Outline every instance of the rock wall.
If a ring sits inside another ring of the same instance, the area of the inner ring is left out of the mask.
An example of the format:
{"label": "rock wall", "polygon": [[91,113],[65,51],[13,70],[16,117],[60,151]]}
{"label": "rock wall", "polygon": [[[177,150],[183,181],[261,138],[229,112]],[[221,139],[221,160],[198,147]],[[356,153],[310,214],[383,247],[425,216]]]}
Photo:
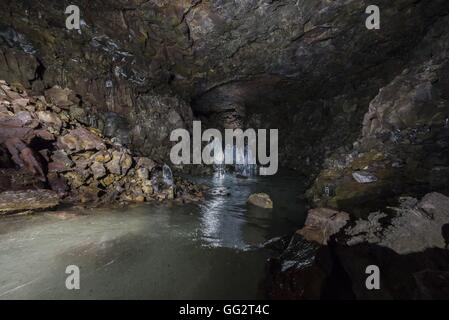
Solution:
{"label": "rock wall", "polygon": [[107,204],[116,203],[172,200],[176,199],[182,202],[198,200],[202,190],[188,182],[173,176],[169,167],[146,157],[133,157],[130,150],[115,141],[102,136],[97,129],[87,127],[77,120],[77,98],[71,90],[54,87],[45,91],[45,96],[29,96],[24,89],[9,86],[4,80],[0,80],[0,145],[3,155],[0,159],[0,213],[7,213],[53,207],[61,200],[71,203]]}
{"label": "rock wall", "polygon": [[405,194],[421,196],[430,191],[440,191],[446,194],[449,190],[448,170],[449,102],[447,94],[449,90],[449,69],[448,49],[449,39],[443,31],[449,20],[447,16],[433,25],[428,34],[412,53],[410,63],[389,83],[384,86],[369,104],[369,108],[364,117],[359,137],[350,148],[338,150],[326,159],[323,169],[309,192],[309,196],[316,205],[327,206],[360,214],[387,204],[392,205],[391,200],[398,195]]}
{"label": "rock wall", "polygon": [[[87,0],[67,1],[20,1],[0,3],[0,77],[12,83],[17,80],[38,91],[56,84],[73,89],[83,97],[86,108],[117,113],[125,120],[124,129],[114,132],[143,154],[151,153],[162,158],[166,157],[166,150],[160,150],[161,140],[167,143],[166,131],[177,125],[190,126],[192,113],[212,126],[236,127],[280,128],[280,147],[282,164],[295,168],[306,174],[321,165],[323,159],[340,147],[348,148],[359,135],[361,122],[371,100],[407,66],[411,49],[416,48],[431,26],[439,21],[449,11],[447,1],[377,0],[381,10],[382,30],[372,31],[365,29],[366,7],[373,3],[366,1],[253,0],[245,1],[173,1],[113,0],[108,2]],[[70,4],[77,4],[81,8],[82,26],[80,32],[66,30],[64,10]]]}

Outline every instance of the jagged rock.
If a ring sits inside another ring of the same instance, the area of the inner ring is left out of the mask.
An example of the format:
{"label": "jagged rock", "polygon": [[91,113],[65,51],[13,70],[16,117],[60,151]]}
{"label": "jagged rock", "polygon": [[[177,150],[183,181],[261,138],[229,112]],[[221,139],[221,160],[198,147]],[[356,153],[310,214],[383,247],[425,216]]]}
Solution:
{"label": "jagged rock", "polygon": [[149,178],[149,172],[147,168],[143,167],[140,168],[136,170],[136,175],[140,180],[145,181]]}
{"label": "jagged rock", "polygon": [[152,195],[154,191],[153,186],[150,180],[146,180],[142,182],[142,192],[146,195]]}
{"label": "jagged rock", "polygon": [[55,86],[45,91],[45,97],[52,103],[59,107],[64,108],[68,108],[69,106],[73,104],[74,103],[69,100],[69,96],[71,95],[72,91],[68,89],[63,89],[58,86]]}
{"label": "jagged rock", "polygon": [[106,150],[103,150],[96,153],[91,157],[93,157],[93,161],[101,163],[105,163],[110,161],[112,158],[112,156],[110,152]]}
{"label": "jagged rock", "polygon": [[[38,124],[39,123],[35,121],[34,120],[29,111],[20,111],[15,114],[15,118],[19,120],[21,122],[21,126],[27,126],[33,123],[33,125],[29,127],[36,127]],[[34,121],[34,123],[32,122]]]}
{"label": "jagged rock", "polygon": [[29,172],[39,177],[43,181],[45,181],[45,176],[44,171],[40,162],[36,158],[32,149],[31,149],[24,144],[23,141],[18,138],[11,138],[4,142],[6,146],[11,155],[12,159],[18,166],[28,168]]}
{"label": "jagged rock", "polygon": [[97,180],[103,178],[106,174],[106,170],[104,166],[99,162],[94,162],[90,167],[91,170],[93,174],[95,180]]}
{"label": "jagged rock", "polygon": [[353,178],[359,183],[370,183],[375,182],[377,181],[377,177],[371,173],[364,171],[358,171],[352,173]]}
{"label": "jagged rock", "polygon": [[58,147],[68,152],[76,152],[92,150],[102,150],[106,149],[104,142],[96,135],[88,130],[84,128],[79,128],[68,131],[69,133],[65,135],[58,138]]}
{"label": "jagged rock", "polygon": [[105,177],[105,178],[100,181],[105,187],[107,187],[113,184],[116,179],[115,178],[113,174],[110,174]]}
{"label": "jagged rock", "polygon": [[309,209],[305,225],[303,228],[297,231],[297,233],[303,236],[306,240],[310,241],[314,241],[320,244],[326,245],[330,237],[335,234],[346,225],[349,220],[349,214],[345,212],[341,212],[330,209],[325,208]]}
{"label": "jagged rock", "polygon": [[[271,298],[294,299],[423,299],[446,297],[449,267],[449,251],[445,248],[444,229],[449,220],[448,197],[437,193],[429,193],[419,201],[410,197],[400,198],[400,207],[392,208],[395,213],[372,213],[367,220],[358,220],[354,225],[350,225],[332,237],[327,246],[312,245],[297,234],[292,237],[289,245],[278,258],[272,259],[269,263],[268,293]],[[379,290],[367,290],[365,271],[368,265],[378,266],[381,272],[381,285]]]}
{"label": "jagged rock", "polygon": [[46,125],[46,126],[54,128],[57,132],[59,132],[62,126],[62,122],[61,120],[56,114],[49,111],[40,111],[36,113],[40,121]]}
{"label": "jagged rock", "polygon": [[81,186],[78,193],[79,201],[82,203],[96,202],[99,198],[99,195],[100,189],[90,186]]}
{"label": "jagged rock", "polygon": [[24,168],[18,170],[12,169],[0,169],[0,192],[5,191],[23,190],[44,188],[44,182],[36,176],[30,174],[28,170]]}
{"label": "jagged rock", "polygon": [[75,105],[72,105],[69,110],[69,115],[70,113],[71,118],[75,119],[81,123],[86,124],[87,126],[88,122],[87,115],[86,111],[82,108]]}
{"label": "jagged rock", "polygon": [[150,173],[155,167],[156,169],[157,164],[152,160],[146,157],[141,157],[137,158],[136,168],[146,168]]}
{"label": "jagged rock", "polygon": [[110,172],[117,175],[126,175],[126,174],[131,167],[132,166],[132,162],[133,160],[131,156],[125,152],[114,150],[112,153],[112,160],[107,163],[106,166],[109,171]]}
{"label": "jagged rock", "polygon": [[50,172],[47,176],[47,179],[51,189],[56,192],[61,196],[64,196],[68,190],[69,189],[67,183],[65,179],[54,172]]}
{"label": "jagged rock", "polygon": [[[428,194],[424,196],[418,204],[418,208],[427,213],[430,218],[442,223],[449,219],[449,198],[439,193],[434,192]],[[449,224],[449,221],[445,222]]]}
{"label": "jagged rock", "polygon": [[430,248],[446,248],[446,240],[442,232],[442,227],[449,222],[449,198],[439,193],[429,193],[421,201],[416,204],[416,201],[402,201],[400,208],[393,208],[397,213],[385,228],[379,221],[386,216],[386,214],[377,212],[369,214],[368,220],[361,219],[357,221],[354,226],[344,232],[351,237],[346,241],[350,245],[354,245],[365,242],[378,244],[391,249],[400,254],[405,254],[415,252],[421,252]]}
{"label": "jagged rock", "polygon": [[269,195],[265,193],[257,193],[249,196],[247,202],[258,207],[260,207],[266,209],[272,209],[273,207],[273,203]]}
{"label": "jagged rock", "polygon": [[0,194],[0,214],[4,214],[45,209],[49,209],[55,207],[59,204],[59,198],[57,194],[53,191],[49,190],[25,190],[23,191],[7,191]]}
{"label": "jagged rock", "polygon": [[49,172],[64,172],[70,170],[70,168],[72,168],[74,164],[72,160],[68,157],[67,153],[63,150],[56,150],[51,156],[51,162],[49,162],[48,167]]}
{"label": "jagged rock", "polygon": [[68,172],[63,174],[63,175],[66,179],[68,183],[72,188],[76,189],[85,184],[85,177],[83,177],[80,173],[72,171]]}

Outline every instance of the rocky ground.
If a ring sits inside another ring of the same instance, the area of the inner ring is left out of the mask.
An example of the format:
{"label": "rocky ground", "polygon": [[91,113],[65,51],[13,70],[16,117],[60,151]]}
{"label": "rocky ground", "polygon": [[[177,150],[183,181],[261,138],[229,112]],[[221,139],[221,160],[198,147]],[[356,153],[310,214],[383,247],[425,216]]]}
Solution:
{"label": "rocky ground", "polygon": [[[348,213],[322,208],[310,210],[305,226],[286,242],[279,257],[270,261],[269,297],[278,299],[447,299],[449,292],[449,198],[439,193],[429,193],[420,200],[411,197],[399,198],[399,207],[391,207],[389,211],[370,213],[366,219],[350,219]],[[368,290],[365,283],[367,277],[366,268],[372,264],[380,268],[380,290]]]}
{"label": "rocky ground", "polygon": [[[0,2],[0,77],[11,84],[1,83],[0,136],[1,190],[51,189],[64,199],[79,201],[101,200],[138,201],[175,197],[181,199],[201,194],[197,188],[175,179],[176,188],[169,187],[163,179],[163,163],[168,159],[170,131],[177,128],[190,128],[193,118],[203,120],[204,128],[279,128],[279,164],[294,169],[310,183],[306,196],[312,206],[306,227],[293,237],[288,249],[272,267],[275,281],[271,291],[273,297],[326,297],[340,292],[340,297],[374,297],[375,293],[356,287],[354,268],[362,267],[361,261],[375,261],[391,274],[382,297],[439,297],[444,291],[433,291],[447,276],[447,255],[440,229],[447,223],[442,205],[449,194],[449,10],[448,0],[377,0],[381,15],[381,29],[369,31],[365,26],[367,1],[354,0],[312,1],[307,0],[175,1],[112,0],[107,2],[84,0],[71,1],[80,7],[82,23],[81,30],[66,30],[64,13],[68,1],[18,1]],[[47,198],[46,194],[18,194],[17,202],[37,196]],[[211,168],[197,167],[183,169],[209,174]],[[404,280],[405,286],[394,287],[394,276]],[[347,241],[338,240],[343,224]],[[2,194],[5,204],[11,201],[12,194]],[[304,267],[284,268],[296,262]],[[426,209],[429,204],[442,210]],[[29,98],[24,89],[34,93]],[[411,244],[401,242],[404,236]]]}
{"label": "rocky ground", "polygon": [[0,79],[0,213],[10,213],[55,207],[60,201],[70,203],[103,204],[170,200],[187,201],[197,201],[202,195],[201,188],[179,178],[173,176],[169,167],[146,157],[134,157],[129,150],[117,142],[104,137],[97,129],[87,127],[78,120],[79,116],[83,115],[80,97],[70,90],[54,87],[46,90],[44,96],[29,96],[24,88],[19,85],[11,85]]}

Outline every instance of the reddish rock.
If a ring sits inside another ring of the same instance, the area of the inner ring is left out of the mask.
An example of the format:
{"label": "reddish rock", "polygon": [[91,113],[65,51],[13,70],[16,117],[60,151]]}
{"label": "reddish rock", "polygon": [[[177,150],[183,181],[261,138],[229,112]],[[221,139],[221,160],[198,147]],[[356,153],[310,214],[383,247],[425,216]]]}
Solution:
{"label": "reddish rock", "polygon": [[72,168],[74,164],[72,160],[68,157],[65,151],[61,150],[56,150],[51,157],[52,162],[48,163],[48,168],[49,172],[63,172],[67,171],[71,168]]}
{"label": "reddish rock", "polygon": [[106,170],[102,163],[96,162],[94,162],[90,167],[90,169],[93,175],[95,180],[96,180],[103,178],[106,174]]}
{"label": "reddish rock", "polygon": [[69,152],[76,152],[92,150],[102,150],[107,149],[101,138],[96,135],[88,130],[83,128],[72,129],[68,134],[58,138],[57,146],[62,149]]}
{"label": "reddish rock", "polygon": [[65,194],[68,190],[68,186],[65,179],[54,172],[52,172],[47,175],[48,182],[52,190],[56,192],[60,195],[65,195]]}

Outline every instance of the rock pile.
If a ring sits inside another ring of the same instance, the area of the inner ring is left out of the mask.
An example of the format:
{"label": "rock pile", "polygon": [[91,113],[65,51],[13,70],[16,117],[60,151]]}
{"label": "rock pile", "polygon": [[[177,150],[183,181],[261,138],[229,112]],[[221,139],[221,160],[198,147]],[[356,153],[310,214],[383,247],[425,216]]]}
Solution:
{"label": "rock pile", "polygon": [[[139,202],[177,198],[181,201],[195,201],[201,196],[201,189],[188,182],[177,178],[167,179],[163,177],[162,166],[151,159],[144,157],[133,157],[128,149],[102,136],[98,130],[87,127],[78,121],[72,112],[79,107],[80,100],[71,90],[54,87],[46,91],[44,96],[29,96],[25,90],[19,86],[9,85],[0,79],[0,169],[1,180],[0,191],[19,189],[37,189],[42,188],[51,190],[62,199],[72,202],[91,203],[107,203],[117,201],[125,202],[134,201]],[[27,177],[29,183],[19,183],[20,175]],[[6,196],[0,199],[10,199]]]}

